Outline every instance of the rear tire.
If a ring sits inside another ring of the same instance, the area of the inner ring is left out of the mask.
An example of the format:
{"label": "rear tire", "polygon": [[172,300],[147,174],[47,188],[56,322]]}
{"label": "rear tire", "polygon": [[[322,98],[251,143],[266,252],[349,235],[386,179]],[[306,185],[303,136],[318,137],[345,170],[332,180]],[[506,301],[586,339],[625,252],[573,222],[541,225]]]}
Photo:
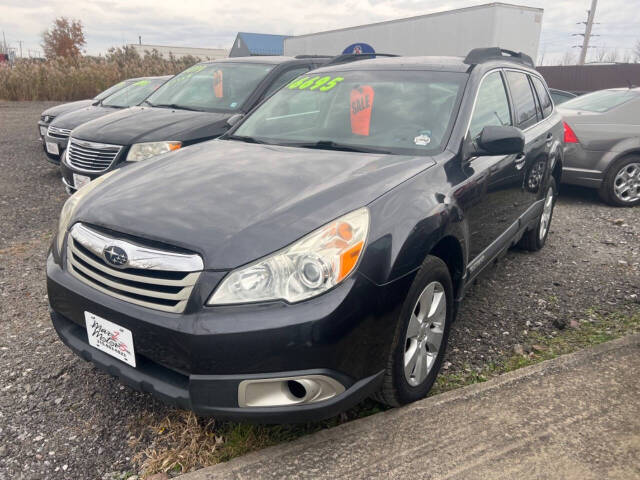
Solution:
{"label": "rear tire", "polygon": [[[618,159],[607,170],[602,184],[598,192],[601,199],[605,202],[611,205],[621,207],[628,207],[635,206],[640,204],[640,156],[636,155],[632,155]],[[623,184],[628,181],[629,188],[625,191]],[[625,169],[632,173],[627,173]],[[625,180],[625,172],[627,177]]]}
{"label": "rear tire", "polygon": [[402,308],[385,373],[382,388],[373,398],[389,406],[398,406],[416,401],[426,396],[435,381],[444,357],[454,310],[453,303],[453,289],[451,277],[447,266],[440,258],[429,255],[422,264],[421,268],[413,282]]}
{"label": "rear tire", "polygon": [[531,251],[537,251],[543,248],[549,233],[555,204],[557,197],[557,188],[555,178],[551,176],[544,200],[543,211],[537,223],[535,228],[526,231],[518,244],[520,248]]}

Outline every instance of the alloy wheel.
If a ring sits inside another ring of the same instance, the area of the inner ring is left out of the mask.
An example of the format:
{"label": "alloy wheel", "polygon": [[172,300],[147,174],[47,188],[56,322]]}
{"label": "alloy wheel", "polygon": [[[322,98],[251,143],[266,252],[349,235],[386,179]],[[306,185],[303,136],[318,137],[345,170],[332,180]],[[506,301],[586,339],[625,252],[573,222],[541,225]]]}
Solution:
{"label": "alloy wheel", "polygon": [[633,202],[640,199],[640,163],[633,162],[626,165],[621,168],[616,175],[613,183],[614,195],[621,201],[627,203]]}
{"label": "alloy wheel", "polygon": [[553,187],[550,186],[547,192],[544,202],[543,210],[540,222],[539,235],[539,239],[542,240],[544,239],[547,233],[550,223],[553,210],[554,192]]}
{"label": "alloy wheel", "polygon": [[428,375],[435,364],[442,344],[446,319],[447,302],[443,285],[438,280],[428,284],[421,293],[412,311],[405,339],[404,368],[405,379],[413,387],[420,385]]}

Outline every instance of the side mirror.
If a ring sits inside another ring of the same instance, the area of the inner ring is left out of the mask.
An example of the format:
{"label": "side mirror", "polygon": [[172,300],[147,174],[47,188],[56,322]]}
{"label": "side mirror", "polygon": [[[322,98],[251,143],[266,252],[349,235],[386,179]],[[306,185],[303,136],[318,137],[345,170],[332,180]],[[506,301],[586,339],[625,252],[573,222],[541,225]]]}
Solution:
{"label": "side mirror", "polygon": [[522,153],[524,150],[525,140],[524,135],[520,129],[510,126],[487,126],[482,129],[479,139],[476,142],[476,150],[475,155],[480,156],[505,155]]}
{"label": "side mirror", "polygon": [[239,114],[235,114],[228,118],[226,122],[229,127],[232,127],[236,125],[244,116],[244,114],[238,113]]}

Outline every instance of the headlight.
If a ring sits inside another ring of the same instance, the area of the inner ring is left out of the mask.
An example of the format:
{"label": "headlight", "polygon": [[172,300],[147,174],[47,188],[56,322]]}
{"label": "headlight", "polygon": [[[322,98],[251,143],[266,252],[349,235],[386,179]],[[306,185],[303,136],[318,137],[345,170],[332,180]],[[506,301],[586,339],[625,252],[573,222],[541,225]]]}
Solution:
{"label": "headlight", "polygon": [[181,148],[182,144],[178,141],[165,141],[161,142],[156,142],[140,143],[132,145],[127,156],[126,160],[131,162],[145,160],[149,158]]}
{"label": "headlight", "polygon": [[228,274],[208,300],[208,305],[233,304],[281,299],[293,303],[319,295],[343,281],[355,268],[364,249],[369,227],[369,212],[366,207],[352,212],[322,227],[282,250]]}
{"label": "headlight", "polygon": [[118,171],[114,170],[93,180],[73,194],[64,204],[60,215],[56,240],[58,253],[61,254],[65,235],[72,217],[80,201],[91,191],[110,176]]}

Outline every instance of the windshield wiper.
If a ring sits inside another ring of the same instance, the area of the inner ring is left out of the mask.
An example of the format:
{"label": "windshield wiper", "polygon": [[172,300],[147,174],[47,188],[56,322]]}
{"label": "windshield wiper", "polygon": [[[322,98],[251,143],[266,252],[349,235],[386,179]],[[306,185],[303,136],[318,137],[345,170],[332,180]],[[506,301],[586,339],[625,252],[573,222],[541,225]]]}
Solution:
{"label": "windshield wiper", "polygon": [[197,109],[181,105],[175,104],[154,104],[151,106],[156,107],[162,108],[179,109],[193,111],[197,111],[201,112],[202,110]]}
{"label": "windshield wiper", "polygon": [[248,136],[232,135],[228,135],[224,138],[228,139],[242,141],[247,143],[262,144],[270,144],[267,142],[254,137]]}
{"label": "windshield wiper", "polygon": [[328,140],[320,140],[322,141],[312,142],[288,143],[280,145],[302,148],[319,149],[356,152],[365,153],[392,154],[392,152],[388,150],[372,147],[344,144]]}
{"label": "windshield wiper", "polygon": [[141,104],[141,105],[145,104],[151,107],[155,107],[156,105],[152,103],[147,100],[144,100]]}

